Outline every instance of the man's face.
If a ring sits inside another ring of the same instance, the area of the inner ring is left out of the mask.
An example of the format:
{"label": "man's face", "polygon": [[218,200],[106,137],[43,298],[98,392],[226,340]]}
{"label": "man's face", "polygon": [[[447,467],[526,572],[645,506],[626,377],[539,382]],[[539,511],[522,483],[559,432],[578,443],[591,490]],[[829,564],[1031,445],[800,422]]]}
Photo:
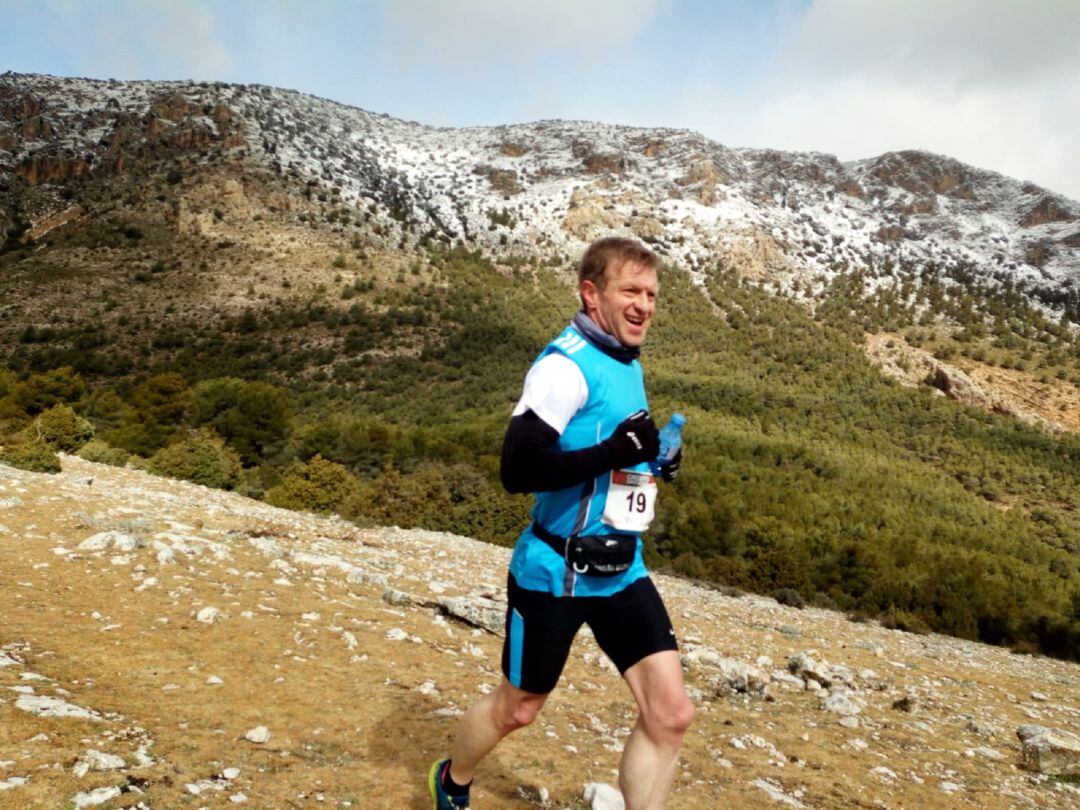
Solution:
{"label": "man's face", "polygon": [[582,282],[581,293],[586,305],[586,313],[606,332],[614,337],[623,345],[629,347],[639,347],[644,340],[655,311],[658,282],[656,270],[640,264],[627,262],[620,265],[606,268],[606,282],[602,289],[589,280]]}

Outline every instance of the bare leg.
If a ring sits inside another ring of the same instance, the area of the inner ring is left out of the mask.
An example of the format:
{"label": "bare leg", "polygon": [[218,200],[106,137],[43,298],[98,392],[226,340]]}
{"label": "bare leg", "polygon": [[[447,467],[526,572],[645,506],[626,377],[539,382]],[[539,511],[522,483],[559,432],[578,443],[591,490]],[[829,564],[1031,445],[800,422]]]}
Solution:
{"label": "bare leg", "polygon": [[467,711],[458,724],[451,753],[452,758],[450,776],[458,784],[464,785],[470,782],[481,760],[505,737],[512,732],[529,724],[534,720],[547,698],[546,694],[529,693],[515,687],[504,677],[497,689],[483,697]]}
{"label": "bare leg", "polygon": [[685,691],[680,660],[677,651],[664,651],[646,657],[625,672],[624,677],[639,707],[640,715],[624,748],[620,764],[619,784],[628,810],[657,810],[662,807],[672,782],[683,737],[694,716],[694,708]]}

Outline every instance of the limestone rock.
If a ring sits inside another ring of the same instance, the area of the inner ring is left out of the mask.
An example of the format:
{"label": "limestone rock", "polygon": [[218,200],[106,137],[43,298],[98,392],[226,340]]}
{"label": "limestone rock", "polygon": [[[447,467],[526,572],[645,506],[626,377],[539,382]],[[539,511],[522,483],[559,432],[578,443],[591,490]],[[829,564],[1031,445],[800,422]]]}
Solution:
{"label": "limestone rock", "polygon": [[761,668],[736,659],[727,657],[708,647],[690,649],[682,655],[682,663],[689,668],[701,669],[715,677],[718,693],[747,693],[759,696],[764,696],[772,679],[769,673]]}
{"label": "limestone rock", "polygon": [[996,761],[1004,760],[1004,755],[994,749],[983,746],[971,748],[965,750],[965,756],[972,757],[980,757]]}
{"label": "limestone rock", "polygon": [[205,624],[213,624],[222,620],[223,617],[220,610],[215,607],[207,606],[198,611],[196,615],[196,620]]}
{"label": "limestone rock", "polygon": [[248,731],[245,735],[245,739],[250,742],[258,744],[266,743],[270,738],[270,733],[265,726],[260,725]]}
{"label": "limestone rock", "polygon": [[522,143],[506,141],[501,143],[499,148],[500,154],[510,157],[521,157],[530,151],[528,145]]}
{"label": "limestone rock", "polygon": [[75,808],[80,808],[101,805],[121,795],[122,792],[120,787],[112,786],[107,787],[103,787],[87,792],[81,792],[72,797],[71,802]]}
{"label": "limestone rock", "polygon": [[1049,775],[1070,776],[1080,776],[1080,736],[1064,730],[1035,725],[1021,725],[1016,732],[1021,742],[1023,765],[1029,770]]}
{"label": "limestone rock", "polygon": [[592,782],[585,785],[583,793],[584,800],[589,803],[590,810],[624,810],[625,803],[620,791],[608,784]]}
{"label": "limestone rock", "polygon": [[835,689],[822,700],[821,705],[822,710],[845,716],[853,716],[859,714],[862,710],[862,704],[852,692],[846,689]]}
{"label": "limestone rock", "polygon": [[82,157],[69,154],[33,154],[14,167],[14,172],[25,179],[31,185],[39,185],[43,183],[53,183],[62,182],[80,177],[90,171],[90,164]]}
{"label": "limestone rock", "polygon": [[358,568],[355,568],[346,575],[346,580],[349,584],[364,585],[372,585],[376,586],[387,587],[389,582],[389,576],[385,574],[377,574],[364,571]]}
{"label": "limestone rock", "polygon": [[125,768],[125,762],[122,757],[92,749],[88,749],[79,759],[73,768],[73,772],[76,777],[82,777],[91,771],[119,770]]}
{"label": "limestone rock", "polygon": [[931,385],[941,390],[948,398],[987,409],[991,408],[994,404],[987,393],[964,372],[945,364],[938,364],[934,370],[931,378]]}
{"label": "limestone rock", "polygon": [[692,160],[684,175],[675,181],[677,185],[685,187],[692,186],[696,187],[695,195],[699,203],[710,206],[717,201],[716,187],[720,176],[714,162],[711,158],[705,157]]}
{"label": "limestone rock", "polygon": [[500,169],[487,165],[478,165],[473,169],[473,173],[488,178],[491,190],[507,196],[512,196],[520,193],[524,190],[520,184],[517,172],[512,169]]}
{"label": "limestone rock", "polygon": [[984,737],[992,737],[1000,734],[1002,730],[999,726],[968,716],[964,725],[965,730]]}
{"label": "limestone rock", "polygon": [[595,194],[591,194],[583,189],[576,189],[571,196],[563,225],[567,233],[582,240],[593,239],[597,234],[615,229],[620,225],[622,218],[618,213],[606,206],[602,196]]}
{"label": "limestone rock", "polygon": [[387,588],[382,594],[383,601],[391,605],[402,607],[411,606],[414,601],[412,596],[405,592],[391,588]]}
{"label": "limestone rock", "polygon": [[505,608],[483,600],[470,599],[466,597],[446,596],[440,596],[437,600],[437,604],[448,614],[457,618],[473,626],[480,628],[497,635],[503,632],[505,624]]}
{"label": "limestone rock", "polygon": [[761,778],[754,780],[751,784],[765,792],[773,801],[788,807],[800,808],[807,807],[797,796],[787,793],[782,786],[776,780]]}
{"label": "limestone rock", "polygon": [[1033,227],[1053,222],[1065,222],[1077,219],[1069,210],[1050,197],[1044,197],[1032,208],[1028,211],[1020,221],[1020,226],[1024,228]]}
{"label": "limestone rock", "polygon": [[856,685],[853,674],[847,667],[840,665],[831,665],[826,662],[815,660],[816,650],[808,650],[790,656],[788,660],[788,670],[791,674],[803,679],[808,685],[812,681],[827,689],[837,683],[853,689]]}
{"label": "limestone rock", "polygon": [[44,717],[91,719],[99,719],[100,715],[95,711],[84,708],[55,697],[39,695],[21,695],[15,703],[15,707],[29,713]]}
{"label": "limestone rock", "polygon": [[105,550],[111,548],[123,551],[130,551],[139,547],[140,541],[135,537],[119,531],[106,531],[94,534],[79,543],[77,547],[79,550],[92,552]]}
{"label": "limestone rock", "polygon": [[949,398],[962,403],[1010,416],[1052,431],[1061,430],[1060,424],[1036,412],[1013,396],[989,386],[982,385],[966,372],[950,364],[940,361],[927,351],[907,344],[904,339],[885,335],[873,335],[868,337],[865,348],[868,355],[885,375],[908,387],[917,387],[925,383],[930,385]]}

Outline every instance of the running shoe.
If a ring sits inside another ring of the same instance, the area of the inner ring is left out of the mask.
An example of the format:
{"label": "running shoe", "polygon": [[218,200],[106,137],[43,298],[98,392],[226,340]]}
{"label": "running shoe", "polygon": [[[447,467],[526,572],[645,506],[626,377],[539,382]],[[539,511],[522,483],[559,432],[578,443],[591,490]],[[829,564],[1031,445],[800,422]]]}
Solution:
{"label": "running shoe", "polygon": [[429,792],[433,802],[433,810],[456,810],[469,807],[469,799],[468,795],[456,797],[448,794],[443,787],[443,779],[450,763],[449,758],[434,762],[429,772],[428,781]]}

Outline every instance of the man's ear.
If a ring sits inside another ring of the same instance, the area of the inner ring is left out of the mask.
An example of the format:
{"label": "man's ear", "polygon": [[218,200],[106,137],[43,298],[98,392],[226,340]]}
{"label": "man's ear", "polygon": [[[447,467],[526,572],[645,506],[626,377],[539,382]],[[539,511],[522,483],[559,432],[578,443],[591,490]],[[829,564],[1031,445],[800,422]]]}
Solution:
{"label": "man's ear", "polygon": [[580,289],[580,295],[585,306],[586,312],[593,310],[597,307],[597,299],[599,291],[596,285],[593,281],[587,279],[581,282]]}

